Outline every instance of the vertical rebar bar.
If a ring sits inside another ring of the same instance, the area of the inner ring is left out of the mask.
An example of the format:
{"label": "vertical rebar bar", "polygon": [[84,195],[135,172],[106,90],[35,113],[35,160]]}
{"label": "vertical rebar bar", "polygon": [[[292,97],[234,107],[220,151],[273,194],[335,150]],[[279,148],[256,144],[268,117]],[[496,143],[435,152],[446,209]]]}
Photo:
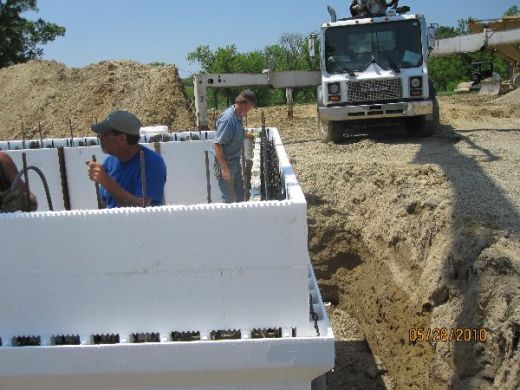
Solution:
{"label": "vertical rebar bar", "polygon": [[42,131],[41,124],[42,123],[38,122],[38,127],[40,139],[40,148],[43,149],[44,147],[43,140],[43,136]]}
{"label": "vertical rebar bar", "polygon": [[140,164],[141,176],[142,194],[143,198],[142,203],[142,207],[145,208],[146,206],[146,192],[147,194],[146,180],[145,163],[144,152],[142,149],[140,152]]}
{"label": "vertical rebar bar", "polygon": [[206,179],[207,195],[207,199],[208,203],[212,203],[211,194],[211,187],[210,176],[209,157],[209,153],[206,149],[206,151],[204,151],[205,157],[205,161]]}
{"label": "vertical rebar bar", "polygon": [[245,152],[244,143],[242,144],[241,153],[241,169],[243,185],[243,197],[244,198],[239,201],[247,201],[247,190],[246,169],[246,165]]}
{"label": "vertical rebar bar", "polygon": [[31,209],[30,206],[30,190],[29,185],[28,168],[26,152],[22,152],[22,164],[24,172],[25,190],[25,210],[29,211]]}
{"label": "vertical rebar bar", "polygon": [[70,198],[70,194],[66,169],[66,165],[64,152],[64,148],[65,147],[61,146],[57,148],[58,154],[58,158],[60,171],[62,190],[64,205],[65,210],[71,210]]}
{"label": "vertical rebar bar", "polygon": [[[97,182],[95,182],[95,186],[96,194],[98,209],[102,209],[103,207],[100,190],[99,183]],[[96,157],[95,155],[92,155],[92,161],[97,162]]]}
{"label": "vertical rebar bar", "polygon": [[23,121],[21,125],[22,127],[22,149],[26,149],[25,131],[25,129],[23,123]]}
{"label": "vertical rebar bar", "polygon": [[[161,146],[160,142],[154,142],[154,149],[157,154],[161,155]],[[165,194],[163,191],[163,196],[162,203],[163,205],[166,204]]]}
{"label": "vertical rebar bar", "polygon": [[74,146],[73,139],[74,139],[73,135],[73,131],[71,119],[69,117],[69,126],[71,138],[70,141],[70,146],[72,147]]}

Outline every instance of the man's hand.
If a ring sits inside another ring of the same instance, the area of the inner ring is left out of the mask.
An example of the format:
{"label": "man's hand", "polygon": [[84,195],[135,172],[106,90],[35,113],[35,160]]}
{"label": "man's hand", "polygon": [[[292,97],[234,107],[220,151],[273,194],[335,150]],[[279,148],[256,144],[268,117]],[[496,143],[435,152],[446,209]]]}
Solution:
{"label": "man's hand", "polygon": [[103,165],[97,162],[93,161],[87,161],[88,170],[88,174],[90,179],[91,180],[105,186],[106,187],[105,185],[109,179],[109,177],[104,168]]}
{"label": "man's hand", "polygon": [[231,180],[231,174],[229,168],[226,163],[226,165],[222,166],[221,167],[221,171],[222,179],[227,182],[229,183]]}

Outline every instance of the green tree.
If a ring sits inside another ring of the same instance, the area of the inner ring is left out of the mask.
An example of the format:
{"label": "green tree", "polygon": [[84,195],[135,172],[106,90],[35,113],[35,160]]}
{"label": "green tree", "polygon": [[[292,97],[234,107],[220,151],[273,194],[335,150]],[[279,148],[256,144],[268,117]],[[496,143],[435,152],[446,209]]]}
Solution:
{"label": "green tree", "polygon": [[[283,34],[277,44],[269,45],[262,50],[240,53],[234,45],[220,47],[213,51],[206,45],[201,45],[187,55],[187,60],[191,63],[198,63],[203,73],[259,73],[266,69],[276,71],[299,70],[310,70],[316,68],[316,63],[309,57],[307,41],[301,34]],[[254,87],[260,105],[284,104],[286,101],[285,90],[266,87]],[[234,97],[238,94],[241,88],[230,88],[222,89],[210,88],[213,99],[213,107],[222,108],[219,104],[219,97],[223,97],[220,102],[229,105]],[[303,88],[293,91],[293,97],[296,102],[307,102],[316,100],[316,93],[315,88]]]}
{"label": "green tree", "polygon": [[30,11],[39,12],[36,4],[36,0],[0,0],[0,67],[10,66],[14,64],[26,62],[32,59],[40,58],[43,54],[43,50],[40,46],[52,41],[57,37],[65,35],[65,28],[52,23],[47,22],[40,18],[35,21],[28,20],[21,16],[25,12]]}
{"label": "green tree", "polygon": [[202,71],[205,73],[210,73],[212,65],[215,59],[214,55],[208,45],[200,45],[187,55],[187,59],[190,64],[197,63],[201,66]]}
{"label": "green tree", "polygon": [[505,17],[510,16],[520,16],[520,10],[518,6],[514,5],[515,6],[511,6],[508,10],[507,9],[503,16]]}

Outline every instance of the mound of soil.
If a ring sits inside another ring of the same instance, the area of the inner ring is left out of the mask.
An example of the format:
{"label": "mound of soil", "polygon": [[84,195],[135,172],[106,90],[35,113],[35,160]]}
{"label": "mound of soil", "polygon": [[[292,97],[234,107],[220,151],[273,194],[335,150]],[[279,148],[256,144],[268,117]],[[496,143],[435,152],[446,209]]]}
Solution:
{"label": "mound of soil", "polygon": [[44,137],[70,137],[70,120],[74,136],[83,136],[92,135],[89,127],[92,123],[102,119],[113,110],[121,109],[134,112],[144,125],[160,124],[169,126],[171,130],[182,130],[193,128],[195,124],[195,116],[175,66],[162,66],[144,65],[130,61],[105,61],[82,68],[68,68],[62,64],[54,61],[32,61],[27,63],[0,69],[0,106],[0,139],[22,139],[22,125],[27,138],[38,138],[38,123],[40,123]]}
{"label": "mound of soil", "polygon": [[495,101],[497,105],[504,105],[520,107],[520,89],[516,89],[502,96],[498,97]]}

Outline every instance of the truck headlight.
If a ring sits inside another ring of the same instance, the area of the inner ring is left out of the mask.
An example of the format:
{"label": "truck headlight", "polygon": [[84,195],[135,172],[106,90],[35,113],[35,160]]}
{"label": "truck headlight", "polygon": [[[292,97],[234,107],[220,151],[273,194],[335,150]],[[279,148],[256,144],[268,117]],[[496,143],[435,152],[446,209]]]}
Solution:
{"label": "truck headlight", "polygon": [[409,81],[410,85],[410,96],[415,97],[419,97],[423,94],[423,90],[422,85],[423,84],[422,77],[411,77]]}
{"label": "truck headlight", "polygon": [[410,84],[411,88],[418,88],[422,87],[422,77],[413,77],[411,78],[410,79]]}
{"label": "truck headlight", "polygon": [[328,87],[329,94],[333,94],[334,95],[339,93],[340,89],[339,83],[330,83],[329,82]]}

